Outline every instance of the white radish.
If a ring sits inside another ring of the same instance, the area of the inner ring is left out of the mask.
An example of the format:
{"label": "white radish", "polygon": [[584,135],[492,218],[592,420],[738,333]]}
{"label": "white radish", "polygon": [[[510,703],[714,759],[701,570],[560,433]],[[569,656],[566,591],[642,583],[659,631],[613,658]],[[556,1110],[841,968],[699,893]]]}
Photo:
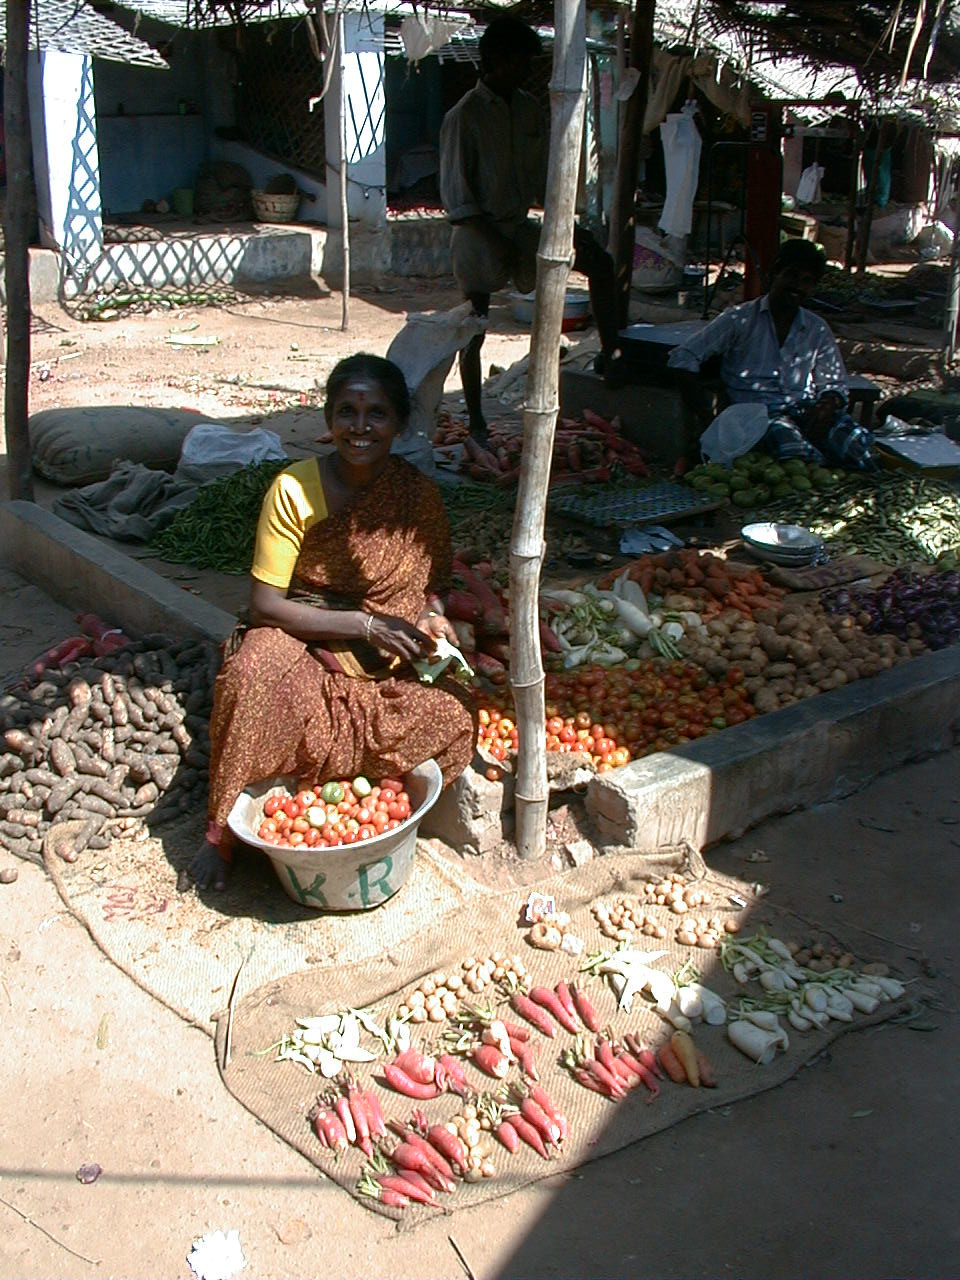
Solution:
{"label": "white radish", "polygon": [[687,984],[681,989],[681,993],[686,990],[695,991],[700,998],[703,1010],[703,1020],[710,1025],[723,1025],[726,1021],[726,1010],[723,1000],[710,989],[702,984],[694,982]]}
{"label": "white radish", "polygon": [[828,994],[826,1012],[835,1020],[851,1022],[854,1007],[851,1001],[844,996],[837,992],[832,991]]}
{"label": "white radish", "polygon": [[767,938],[767,944],[768,948],[781,958],[788,962],[792,962],[793,958],[789,948],[779,938]]}
{"label": "white radish", "polygon": [[798,1013],[792,1006],[787,1015],[788,1020],[793,1027],[797,1030],[803,1032],[810,1030],[813,1024],[809,1019]]}
{"label": "white radish", "polygon": [[690,985],[681,987],[677,992],[676,1005],[679,1010],[687,1019],[694,1020],[701,1018],[704,1013],[704,1007],[700,992]]}
{"label": "white radish", "polygon": [[874,976],[871,980],[882,988],[888,999],[895,1000],[901,998],[905,993],[905,989],[904,985],[895,979],[884,976]]}
{"label": "white radish", "polygon": [[766,1030],[747,1020],[738,1020],[728,1024],[727,1032],[730,1042],[750,1059],[759,1065],[768,1065],[776,1055],[780,1046],[780,1039],[776,1034]]}
{"label": "white radish", "polygon": [[789,1039],[787,1034],[781,1026],[777,1015],[771,1011],[753,1010],[744,1012],[742,1016],[761,1029],[777,1036],[781,1046],[785,1051],[789,1046]]}
{"label": "white radish", "polygon": [[657,1007],[662,1016],[668,1021],[678,1030],[690,1032],[692,1028],[692,1024],[689,1018],[682,1013],[675,1002],[672,1000],[666,1008],[659,1005]]}
{"label": "white radish", "polygon": [[854,987],[849,987],[845,993],[848,999],[857,1011],[866,1014],[872,1014],[877,1008],[880,1002],[878,998],[863,992]]}
{"label": "white radish", "polygon": [[735,979],[739,984],[743,985],[749,982],[752,973],[752,969],[747,966],[745,962],[737,962],[733,968],[733,974]]}
{"label": "white radish", "polygon": [[810,984],[805,987],[803,993],[806,1004],[812,1009],[817,1012],[824,1012],[827,1007],[828,996],[824,988],[815,984]]}
{"label": "white radish", "polygon": [[850,990],[858,991],[865,995],[871,996],[879,1000],[886,1000],[887,998],[881,986],[876,982],[871,979],[860,977],[856,977],[845,989],[849,995]]}

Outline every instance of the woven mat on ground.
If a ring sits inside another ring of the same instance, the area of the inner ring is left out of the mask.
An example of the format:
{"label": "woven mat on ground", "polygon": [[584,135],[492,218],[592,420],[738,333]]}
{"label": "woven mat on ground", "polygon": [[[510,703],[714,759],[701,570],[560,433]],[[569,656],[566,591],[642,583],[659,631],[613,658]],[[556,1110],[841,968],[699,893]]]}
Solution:
{"label": "woven mat on ground", "polygon": [[[400,946],[364,962],[320,973],[306,972],[265,984],[234,1004],[230,1061],[224,1064],[227,1018],[220,1018],[217,1034],[218,1057],[225,1085],[244,1106],[327,1175],[354,1195],[364,1158],[352,1147],[336,1163],[315,1137],[305,1117],[327,1082],[298,1065],[263,1052],[296,1026],[296,1018],[360,1006],[382,1020],[427,973],[459,971],[466,956],[483,957],[495,951],[521,955],[532,981],[551,984],[576,976],[580,962],[563,953],[536,951],[524,943],[518,923],[523,889],[476,899]],[[729,1044],[723,1027],[697,1025],[694,1039],[715,1067],[717,1089],[695,1088],[664,1082],[658,1100],[646,1106],[643,1086],[616,1104],[581,1087],[557,1062],[558,1053],[572,1045],[573,1037],[560,1029],[552,1042],[535,1031],[542,1085],[570,1120],[570,1133],[561,1153],[548,1163],[525,1146],[514,1156],[498,1148],[496,1176],[476,1184],[460,1183],[454,1195],[441,1197],[446,1212],[505,1195],[525,1185],[617,1150],[703,1110],[723,1106],[784,1082],[848,1026],[834,1021],[826,1033],[791,1033],[791,1048],[766,1067],[755,1066]],[[589,904],[621,893],[636,894],[643,879],[664,875],[665,863],[638,854],[606,857],[538,886],[556,895],[558,909],[568,911],[588,953],[615,945],[601,936]],[[672,974],[688,959],[699,965],[704,981],[727,998],[736,990],[713,952],[680,946],[672,940],[677,917],[658,907],[663,919],[674,924],[666,941],[637,935],[636,947],[670,952],[657,967]],[[602,979],[590,980],[586,988],[604,1024],[609,1021],[616,1036],[629,1029],[656,1044],[670,1028],[637,996],[631,1014],[618,1013],[613,994]],[[764,924],[772,935],[791,936],[791,921],[753,895],[749,884],[710,873],[705,880],[716,910],[730,907],[729,894],[738,893],[750,903],[743,922],[748,935]],[[386,1118],[407,1119],[416,1104],[387,1089],[374,1064],[356,1072],[362,1083],[375,1089]],[[421,1105],[433,1124],[450,1119],[463,1104],[448,1093]],[[430,1208],[387,1209],[361,1195],[361,1202],[407,1224],[438,1211]],[[476,1090],[497,1087],[471,1064],[465,1070]],[[863,1026],[893,1012],[897,1006],[887,1003],[871,1019],[857,1015],[851,1026]],[[430,1031],[413,1042],[422,1048],[431,1045]]]}
{"label": "woven mat on ground", "polygon": [[212,1015],[226,1007],[233,980],[244,963],[237,995],[262,983],[306,969],[376,957],[485,890],[427,842],[421,840],[409,881],[391,900],[372,913],[321,915],[288,899],[268,861],[253,851],[240,851],[229,888],[221,893],[177,893],[177,871],[187,866],[198,844],[199,818],[163,828],[163,839],[115,840],[107,850],[84,854],[72,865],[45,851],[44,863],[68,909],[84,924],[102,951],[135,982],[188,1021],[212,1034]]}

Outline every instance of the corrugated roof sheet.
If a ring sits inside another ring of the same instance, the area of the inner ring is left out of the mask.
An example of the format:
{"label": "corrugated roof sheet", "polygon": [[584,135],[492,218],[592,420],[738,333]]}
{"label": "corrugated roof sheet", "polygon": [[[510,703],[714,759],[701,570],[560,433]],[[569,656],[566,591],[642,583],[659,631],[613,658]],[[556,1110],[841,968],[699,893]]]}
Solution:
{"label": "corrugated roof sheet", "polygon": [[[127,32],[107,17],[97,12],[83,0],[30,0],[29,48],[87,54],[108,60],[153,67],[166,68],[168,64],[149,44]],[[0,44],[4,44],[6,37],[6,21],[5,6],[0,5]]]}

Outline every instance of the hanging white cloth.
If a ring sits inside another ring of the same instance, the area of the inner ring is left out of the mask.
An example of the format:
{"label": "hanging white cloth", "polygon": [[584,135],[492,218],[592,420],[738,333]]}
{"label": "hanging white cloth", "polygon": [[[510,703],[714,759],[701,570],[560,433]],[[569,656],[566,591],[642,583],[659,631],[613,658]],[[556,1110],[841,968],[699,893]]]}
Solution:
{"label": "hanging white cloth", "polygon": [[691,112],[685,108],[682,112],[669,114],[659,128],[664,152],[667,192],[663,210],[658,225],[669,236],[685,236],[691,231],[693,204],[699,178],[699,165],[702,141]]}

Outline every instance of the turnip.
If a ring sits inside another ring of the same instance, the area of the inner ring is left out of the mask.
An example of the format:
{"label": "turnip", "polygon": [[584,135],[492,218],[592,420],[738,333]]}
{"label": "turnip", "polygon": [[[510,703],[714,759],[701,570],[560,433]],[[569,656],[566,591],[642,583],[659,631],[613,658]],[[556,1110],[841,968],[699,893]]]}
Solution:
{"label": "turnip", "polygon": [[876,1010],[880,1003],[879,999],[860,990],[854,985],[850,985],[845,992],[846,997],[857,1011],[866,1014],[871,1014]]}

